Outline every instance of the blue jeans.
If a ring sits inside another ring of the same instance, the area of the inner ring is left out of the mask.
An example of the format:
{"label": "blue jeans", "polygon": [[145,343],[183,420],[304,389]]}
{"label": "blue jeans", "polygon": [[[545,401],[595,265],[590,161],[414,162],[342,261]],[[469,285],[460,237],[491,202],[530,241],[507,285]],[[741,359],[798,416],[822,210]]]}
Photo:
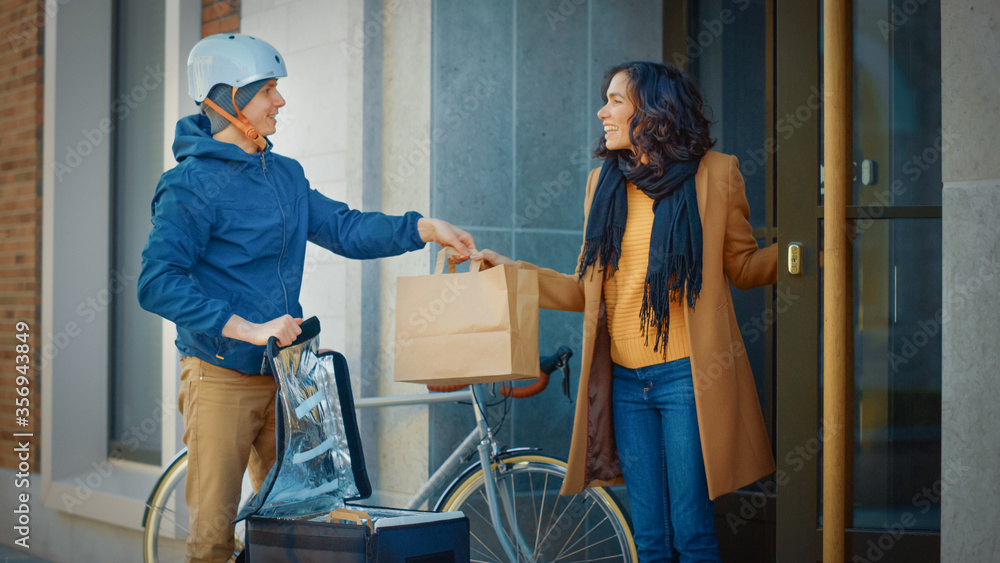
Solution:
{"label": "blue jeans", "polygon": [[720,558],[714,526],[714,505],[709,497],[697,421],[690,359],[683,359],[636,369],[614,366],[613,411],[617,447],[630,502],[635,541],[641,562],[719,562]]}

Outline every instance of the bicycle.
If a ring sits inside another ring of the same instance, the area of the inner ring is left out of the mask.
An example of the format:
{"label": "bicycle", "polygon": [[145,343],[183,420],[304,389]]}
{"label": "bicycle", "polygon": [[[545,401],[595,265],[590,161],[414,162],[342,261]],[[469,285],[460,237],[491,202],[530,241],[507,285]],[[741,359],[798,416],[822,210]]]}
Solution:
{"label": "bicycle", "polygon": [[[375,408],[449,402],[468,403],[473,407],[476,423],[467,436],[412,496],[404,508],[415,509],[427,503],[435,511],[462,511],[470,520],[470,543],[473,561],[616,561],[633,562],[637,560],[629,519],[618,500],[610,490],[592,487],[577,495],[563,497],[558,494],[567,469],[563,461],[539,454],[536,448],[523,447],[502,449],[493,437],[483,404],[487,386],[474,384],[466,389],[417,395],[355,399],[355,408]],[[187,452],[183,449],[168,465],[149,497],[143,519],[145,562],[183,561],[186,513],[183,509],[183,485],[187,463]],[[562,346],[555,355],[542,359],[539,381],[526,387],[501,387],[501,393],[506,399],[530,396],[544,389],[552,372],[561,367],[568,383],[568,358],[573,352]],[[460,467],[478,452],[478,460],[459,473]],[[431,496],[450,479],[435,503],[430,504]],[[237,552],[243,547],[238,529]]]}

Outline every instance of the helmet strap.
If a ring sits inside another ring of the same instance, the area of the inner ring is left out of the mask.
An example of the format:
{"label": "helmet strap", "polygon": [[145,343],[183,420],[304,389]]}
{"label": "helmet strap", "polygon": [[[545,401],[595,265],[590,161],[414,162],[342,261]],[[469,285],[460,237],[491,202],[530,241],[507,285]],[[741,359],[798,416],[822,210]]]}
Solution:
{"label": "helmet strap", "polygon": [[246,117],[241,111],[236,103],[235,96],[237,88],[232,86],[232,101],[238,117],[234,117],[209,98],[204,98],[204,103],[210,107],[244,132],[245,136],[256,143],[260,152],[266,149],[267,144],[265,138],[259,134]]}

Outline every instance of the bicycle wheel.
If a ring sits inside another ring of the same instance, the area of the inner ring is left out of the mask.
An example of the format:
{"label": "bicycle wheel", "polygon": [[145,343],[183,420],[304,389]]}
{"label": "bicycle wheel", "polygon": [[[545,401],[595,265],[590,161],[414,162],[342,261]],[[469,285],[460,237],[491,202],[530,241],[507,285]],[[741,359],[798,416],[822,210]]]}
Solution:
{"label": "bicycle wheel", "polygon": [[[171,563],[184,561],[188,531],[188,515],[185,499],[185,484],[188,461],[187,450],[182,450],[172,461],[162,475],[147,501],[144,519],[143,555],[145,563]],[[242,550],[245,526],[241,523],[236,528],[236,546],[231,561],[235,560],[236,555]],[[247,473],[243,480],[243,492],[241,506],[247,499],[250,486]]]}
{"label": "bicycle wheel", "polygon": [[[492,465],[498,473],[498,485],[512,491],[514,511],[519,529],[538,562],[616,561],[629,562],[637,561],[630,525],[617,499],[606,489],[592,488],[574,496],[560,496],[559,492],[566,472],[566,463],[543,456],[514,454]],[[479,468],[451,487],[437,504],[442,511],[461,510],[470,520],[472,561],[506,561],[489,513],[483,470]],[[510,526],[501,512],[505,534],[512,543]]]}

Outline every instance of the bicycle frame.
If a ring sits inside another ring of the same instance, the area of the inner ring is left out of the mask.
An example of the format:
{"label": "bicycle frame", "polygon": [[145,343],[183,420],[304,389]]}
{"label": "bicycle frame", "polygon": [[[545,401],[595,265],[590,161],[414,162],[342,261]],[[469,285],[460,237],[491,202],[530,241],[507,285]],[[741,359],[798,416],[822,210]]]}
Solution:
{"label": "bicycle frame", "polygon": [[[463,459],[475,449],[475,444],[482,438],[479,426],[473,429],[456,449],[428,479],[409,500],[404,508],[413,510],[417,508],[429,500],[432,491],[436,489],[444,479],[459,467]],[[402,395],[391,397],[375,397],[357,398],[354,402],[356,408],[374,408],[468,401],[475,404],[473,393],[471,388],[465,390],[447,393],[433,393],[414,395]]]}
{"label": "bicycle frame", "polygon": [[[477,424],[463,441],[407,502],[405,508],[413,510],[429,500],[430,495],[446,477],[454,472],[472,451],[477,450],[484,472],[488,470],[492,478],[486,480],[486,490],[491,519],[501,545],[509,559],[514,563],[533,560],[532,551],[522,536],[516,524],[516,517],[512,509],[512,491],[505,489],[500,492],[492,462],[499,452],[477,397],[477,390],[482,391],[478,384],[461,391],[390,397],[376,397],[355,399],[355,408],[371,408],[464,401],[471,401]],[[504,533],[501,522],[500,505],[504,506],[504,512],[511,528],[514,532],[516,545],[512,545]]]}

